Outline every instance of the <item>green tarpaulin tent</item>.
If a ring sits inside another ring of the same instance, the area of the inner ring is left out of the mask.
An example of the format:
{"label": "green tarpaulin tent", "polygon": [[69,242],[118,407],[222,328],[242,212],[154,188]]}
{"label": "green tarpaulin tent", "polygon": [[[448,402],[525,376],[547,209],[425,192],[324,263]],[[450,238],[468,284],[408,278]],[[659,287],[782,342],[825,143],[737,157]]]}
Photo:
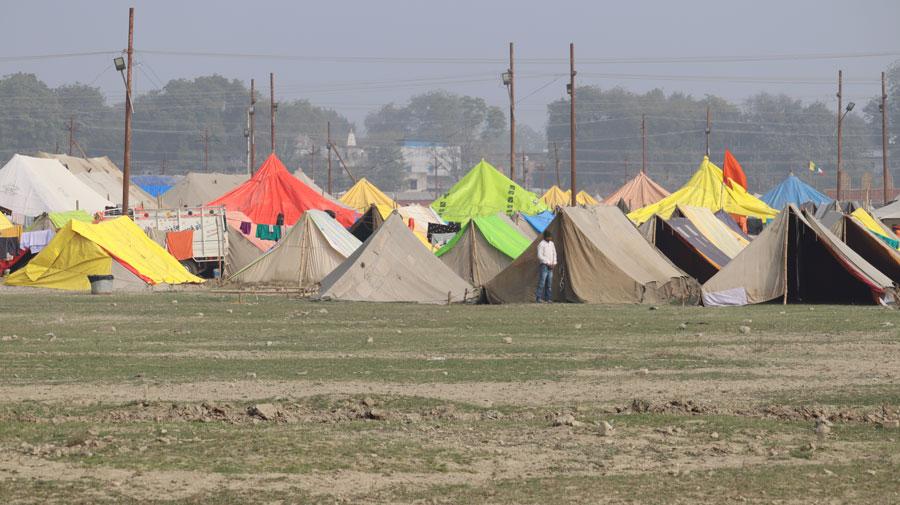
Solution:
{"label": "green tarpaulin tent", "polygon": [[446,193],[432,203],[432,207],[443,220],[454,222],[466,222],[473,217],[490,216],[502,212],[508,215],[514,215],[516,211],[533,215],[549,209],[538,196],[526,190],[501,173],[483,159]]}

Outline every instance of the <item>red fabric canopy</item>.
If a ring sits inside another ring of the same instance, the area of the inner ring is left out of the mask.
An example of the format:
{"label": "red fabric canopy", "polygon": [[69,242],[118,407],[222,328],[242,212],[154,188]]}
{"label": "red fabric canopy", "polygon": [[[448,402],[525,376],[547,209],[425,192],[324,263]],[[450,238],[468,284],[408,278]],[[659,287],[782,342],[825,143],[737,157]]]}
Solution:
{"label": "red fabric canopy", "polygon": [[240,211],[249,217],[253,223],[275,225],[279,212],[284,214],[284,224],[289,226],[295,224],[306,210],[315,209],[333,211],[341,224],[348,227],[354,223],[358,216],[354,210],[335,204],[290,174],[273,152],[265,161],[250,180],[208,204],[209,206],[224,205],[228,211]]}

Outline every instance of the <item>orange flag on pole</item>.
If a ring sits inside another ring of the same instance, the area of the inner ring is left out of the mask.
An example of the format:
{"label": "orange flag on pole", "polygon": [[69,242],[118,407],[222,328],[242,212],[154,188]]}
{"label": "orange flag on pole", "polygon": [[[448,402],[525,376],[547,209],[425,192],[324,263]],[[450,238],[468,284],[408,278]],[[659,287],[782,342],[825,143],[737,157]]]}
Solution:
{"label": "orange flag on pole", "polygon": [[725,183],[732,187],[732,183],[737,184],[747,190],[747,181],[746,176],[741,166],[734,156],[727,149],[725,152],[723,167],[723,175]]}

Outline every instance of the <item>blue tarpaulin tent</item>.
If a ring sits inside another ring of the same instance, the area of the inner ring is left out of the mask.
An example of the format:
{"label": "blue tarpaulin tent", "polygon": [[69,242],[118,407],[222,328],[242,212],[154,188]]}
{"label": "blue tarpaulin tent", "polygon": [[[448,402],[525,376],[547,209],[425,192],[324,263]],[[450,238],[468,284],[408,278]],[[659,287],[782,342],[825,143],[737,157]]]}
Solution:
{"label": "blue tarpaulin tent", "polygon": [[167,191],[177,182],[175,178],[171,176],[159,175],[139,175],[131,177],[131,181],[146,192],[155,197]]}
{"label": "blue tarpaulin tent", "polygon": [[792,174],[760,198],[767,204],[774,209],[781,210],[789,203],[799,206],[804,203],[811,202],[817,205],[828,203],[833,200],[803,181]]}
{"label": "blue tarpaulin tent", "polygon": [[554,218],[555,216],[551,211],[544,211],[535,215],[521,214],[529,225],[539,233],[542,233]]}

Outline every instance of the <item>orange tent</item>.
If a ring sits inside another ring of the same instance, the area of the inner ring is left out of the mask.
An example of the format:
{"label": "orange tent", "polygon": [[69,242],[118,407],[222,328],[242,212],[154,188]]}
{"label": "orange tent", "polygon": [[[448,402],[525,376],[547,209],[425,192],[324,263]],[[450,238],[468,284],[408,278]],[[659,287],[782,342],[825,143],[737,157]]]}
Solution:
{"label": "orange tent", "polygon": [[284,214],[284,225],[290,226],[296,223],[305,211],[313,209],[333,211],[338,221],[346,227],[352,225],[358,216],[355,211],[332,202],[290,174],[273,152],[265,161],[251,179],[222,196],[208,203],[209,206],[224,205],[228,211],[242,211],[254,223],[271,225],[275,224],[279,213]]}

